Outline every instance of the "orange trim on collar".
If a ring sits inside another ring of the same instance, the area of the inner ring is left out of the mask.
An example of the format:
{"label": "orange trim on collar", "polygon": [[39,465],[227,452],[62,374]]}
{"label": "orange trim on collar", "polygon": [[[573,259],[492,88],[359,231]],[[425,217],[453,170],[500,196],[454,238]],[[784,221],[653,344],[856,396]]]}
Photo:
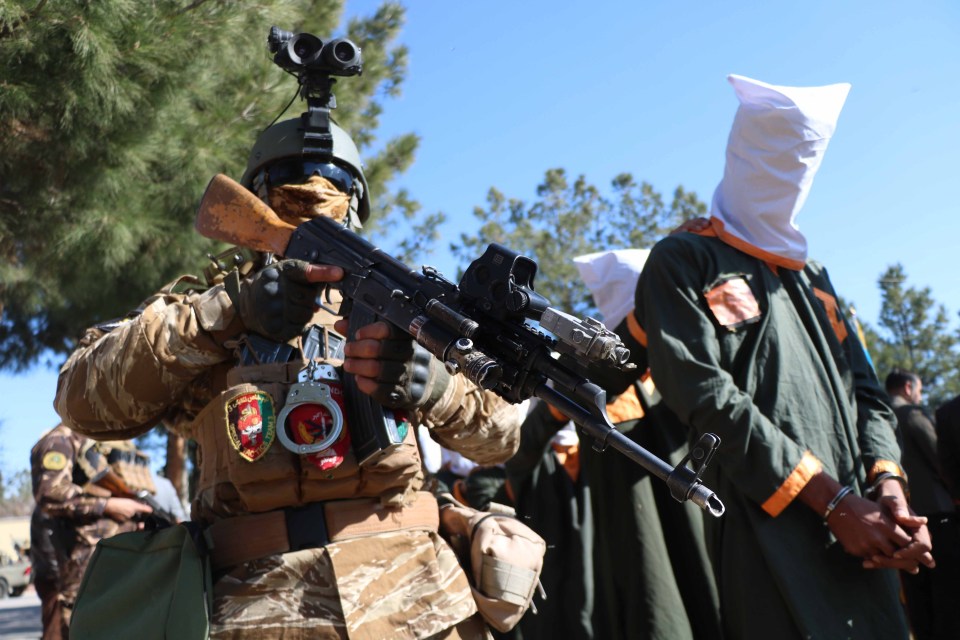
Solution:
{"label": "orange trim on collar", "polygon": [[634,314],[634,310],[631,310],[631,312],[627,314],[627,327],[630,334],[639,343],[644,347],[647,347],[647,334],[640,325]]}
{"label": "orange trim on collar", "polygon": [[726,230],[723,221],[711,215],[710,222],[718,238],[725,243],[745,253],[768,263],[793,270],[798,271],[802,270],[805,266],[804,261],[793,260],[785,258],[764,250],[749,243],[740,238],[735,236]]}
{"label": "orange trim on collar", "polygon": [[906,478],[906,475],[899,465],[895,462],[886,460],[877,460],[868,473],[868,482],[873,482],[880,473],[888,472],[901,477]]}
{"label": "orange trim on collar", "polygon": [[813,476],[823,470],[820,462],[810,451],[806,451],[800,461],[791,473],[776,491],[763,503],[762,508],[772,517],[776,517],[792,502]]}

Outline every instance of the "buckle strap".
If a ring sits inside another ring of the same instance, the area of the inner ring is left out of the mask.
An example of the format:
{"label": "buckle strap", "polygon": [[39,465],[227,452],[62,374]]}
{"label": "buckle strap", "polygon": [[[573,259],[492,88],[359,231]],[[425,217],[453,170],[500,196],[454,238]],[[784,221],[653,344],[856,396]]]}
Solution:
{"label": "buckle strap", "polygon": [[330,543],[387,532],[406,530],[439,531],[439,513],[436,499],[430,492],[417,492],[415,502],[401,508],[384,507],[377,499],[363,499],[319,502],[297,507],[218,520],[207,528],[212,566],[216,571],[264,557],[298,550],[325,546]]}

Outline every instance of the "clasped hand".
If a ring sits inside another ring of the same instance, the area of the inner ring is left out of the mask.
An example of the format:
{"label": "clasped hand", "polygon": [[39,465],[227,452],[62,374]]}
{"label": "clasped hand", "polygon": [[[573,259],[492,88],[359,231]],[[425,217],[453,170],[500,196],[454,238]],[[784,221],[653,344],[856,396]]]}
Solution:
{"label": "clasped hand", "polygon": [[864,569],[893,568],[916,574],[921,564],[933,569],[935,562],[931,553],[932,545],[925,518],[912,514],[901,486],[896,480],[888,480],[880,485],[876,502],[851,494],[844,498],[827,519],[827,524],[847,553],[862,558]]}

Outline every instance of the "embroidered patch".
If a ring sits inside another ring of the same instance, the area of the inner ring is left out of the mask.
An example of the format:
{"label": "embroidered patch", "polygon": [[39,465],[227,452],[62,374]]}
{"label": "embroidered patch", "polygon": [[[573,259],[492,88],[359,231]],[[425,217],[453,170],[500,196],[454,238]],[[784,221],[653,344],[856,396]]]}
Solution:
{"label": "embroidered patch", "polygon": [[761,314],[758,304],[744,274],[733,274],[722,276],[710,286],[704,294],[709,308],[720,325],[732,331],[744,325],[759,321]]}
{"label": "embroidered patch", "polygon": [[55,451],[49,451],[43,456],[42,463],[42,467],[47,470],[58,471],[65,468],[67,464],[67,458],[63,453]]}
{"label": "embroidered patch", "polygon": [[[286,419],[288,429],[294,441],[300,444],[311,444],[329,438],[334,431],[334,418],[329,409],[320,404],[306,403],[293,408]],[[338,437],[329,447],[321,451],[306,456],[309,461],[319,469],[325,471],[338,467],[343,463],[345,454],[349,450],[351,442],[348,429],[342,428]],[[337,384],[335,389],[342,394]]]}
{"label": "embroidered patch", "polygon": [[226,403],[226,425],[228,436],[233,446],[245,460],[254,461],[262,457],[274,441],[276,434],[276,416],[271,396],[263,391],[240,394]]}

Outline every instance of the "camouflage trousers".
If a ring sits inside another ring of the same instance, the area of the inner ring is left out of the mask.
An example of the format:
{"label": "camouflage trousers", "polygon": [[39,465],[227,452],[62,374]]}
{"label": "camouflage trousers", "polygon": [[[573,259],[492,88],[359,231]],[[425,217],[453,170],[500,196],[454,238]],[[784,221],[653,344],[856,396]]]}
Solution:
{"label": "camouflage trousers", "polygon": [[390,533],[344,541],[321,548],[286,553],[244,563],[214,578],[214,606],[211,618],[211,640],[243,639],[272,640],[328,639],[333,640],[434,640],[478,640],[491,637],[477,614],[468,582],[451,549],[434,533],[414,531]]}
{"label": "camouflage trousers", "polygon": [[71,610],[75,604],[84,573],[96,547],[78,542],[74,547],[69,556],[61,565],[59,578],[61,602]]}

